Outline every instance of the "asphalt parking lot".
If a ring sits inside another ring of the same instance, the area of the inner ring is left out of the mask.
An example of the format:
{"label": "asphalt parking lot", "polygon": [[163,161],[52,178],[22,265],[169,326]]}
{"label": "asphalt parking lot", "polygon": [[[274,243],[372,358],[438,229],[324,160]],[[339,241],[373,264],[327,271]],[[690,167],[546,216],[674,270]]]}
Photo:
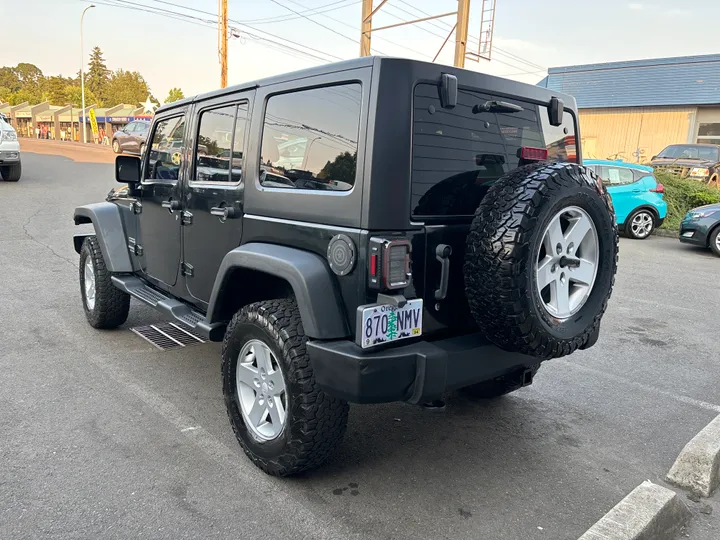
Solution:
{"label": "asphalt parking lot", "polygon": [[[72,213],[75,206],[102,200],[114,185],[112,165],[25,152],[20,183],[0,183],[0,259],[5,269],[0,285],[0,370],[0,538],[291,538],[576,539],[644,479],[660,483],[684,445],[720,412],[720,352],[718,341],[720,259],[705,251],[680,245],[676,239],[653,237],[644,242],[621,240],[619,273],[599,343],[590,350],[544,364],[532,386],[494,402],[473,402],[460,395],[449,395],[445,412],[431,412],[404,404],[352,407],[348,433],[338,453],[324,469],[286,481],[265,476],[246,459],[232,435],[221,394],[219,344],[207,344],[161,353],[127,329],[159,318],[153,311],[134,303],[128,323],[116,331],[99,332],[86,325],[79,294]],[[720,508],[713,499],[711,515],[689,500],[694,516],[687,533],[691,539],[720,538]]]}

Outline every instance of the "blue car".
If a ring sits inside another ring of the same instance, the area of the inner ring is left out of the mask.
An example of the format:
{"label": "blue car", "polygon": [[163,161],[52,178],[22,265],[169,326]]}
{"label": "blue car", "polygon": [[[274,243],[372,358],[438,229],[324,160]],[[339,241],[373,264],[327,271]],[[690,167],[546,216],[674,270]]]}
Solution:
{"label": "blue car", "polygon": [[664,188],[655,178],[651,167],[619,161],[591,160],[583,160],[583,165],[595,171],[607,188],[612,200],[618,225],[628,237],[636,239],[647,239],[655,228],[662,224],[667,214],[667,205],[663,198]]}

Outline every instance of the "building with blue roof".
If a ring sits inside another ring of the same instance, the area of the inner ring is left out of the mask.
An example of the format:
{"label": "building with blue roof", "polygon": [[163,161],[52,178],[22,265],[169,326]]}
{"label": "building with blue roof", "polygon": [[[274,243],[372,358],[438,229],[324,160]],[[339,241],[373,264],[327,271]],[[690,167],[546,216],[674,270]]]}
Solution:
{"label": "building with blue roof", "polygon": [[580,112],[582,150],[584,158],[611,159],[621,158],[627,161],[642,162],[648,161],[666,146],[675,143],[701,143],[720,144],[720,54],[617,62],[551,68],[539,85],[572,95],[576,98]]}

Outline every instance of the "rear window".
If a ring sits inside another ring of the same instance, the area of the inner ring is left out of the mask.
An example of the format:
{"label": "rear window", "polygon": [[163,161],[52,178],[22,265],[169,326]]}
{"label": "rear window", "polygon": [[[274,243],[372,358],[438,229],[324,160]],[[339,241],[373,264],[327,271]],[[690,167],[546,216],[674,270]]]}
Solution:
{"label": "rear window", "polygon": [[[548,160],[577,162],[574,117],[566,112],[562,126],[550,126],[547,108],[531,103],[475,91],[459,90],[457,107],[450,109],[442,109],[436,85],[420,84],[415,87],[414,110],[412,176],[412,215],[417,216],[465,216],[472,215],[490,186],[497,179],[524,164],[519,157],[521,147],[548,149]],[[522,107],[522,111],[510,113],[492,112],[472,113],[473,106],[483,104],[488,101],[501,101]]]}

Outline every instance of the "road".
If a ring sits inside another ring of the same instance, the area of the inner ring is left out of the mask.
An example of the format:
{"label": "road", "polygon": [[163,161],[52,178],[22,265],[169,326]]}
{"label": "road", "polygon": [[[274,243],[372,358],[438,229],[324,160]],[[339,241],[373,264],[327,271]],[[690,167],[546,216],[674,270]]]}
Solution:
{"label": "road", "polygon": [[[65,156],[29,153],[24,145],[23,177],[18,184],[0,183],[0,247],[6,278],[0,281],[0,316],[4,333],[0,345],[0,464],[0,538],[291,538],[466,539],[575,539],[644,479],[660,483],[682,447],[720,411],[720,356],[717,345],[720,259],[667,238],[652,238],[644,242],[622,241],[617,282],[599,343],[593,349],[544,364],[532,386],[494,402],[473,402],[458,394],[449,395],[445,412],[431,412],[405,404],[352,406],[347,438],[326,468],[299,478],[281,480],[265,476],[246,460],[232,434],[221,394],[219,344],[208,344],[160,353],[127,329],[159,318],[153,311],[134,303],[128,323],[116,331],[95,331],[86,324],[79,295],[77,257],[72,246],[72,211],[76,205],[100,201],[114,185],[112,164],[74,161]],[[699,513],[700,504],[687,501],[696,515],[688,534],[701,540],[720,537],[717,515]]]}

